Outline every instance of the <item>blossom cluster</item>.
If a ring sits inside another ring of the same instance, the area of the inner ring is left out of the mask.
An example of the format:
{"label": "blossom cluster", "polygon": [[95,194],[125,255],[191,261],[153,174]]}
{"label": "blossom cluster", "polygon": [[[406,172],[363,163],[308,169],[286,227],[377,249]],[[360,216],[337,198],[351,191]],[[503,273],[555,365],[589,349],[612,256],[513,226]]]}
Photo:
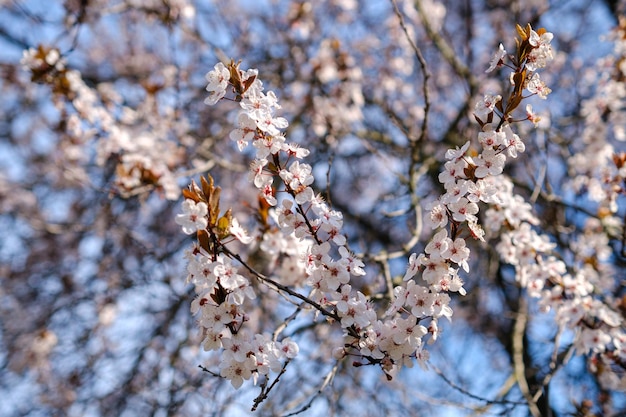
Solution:
{"label": "blossom cluster", "polygon": [[[484,232],[478,223],[478,202],[493,202],[496,189],[491,184],[490,178],[501,174],[507,155],[513,157],[524,150],[523,142],[507,126],[497,133],[486,128],[483,136],[493,135],[494,143],[485,138],[484,152],[474,158],[467,155],[470,143],[446,153],[447,162],[440,178],[447,191],[431,208],[429,220],[433,226],[442,228],[425,248],[425,253],[411,255],[403,284],[394,289],[390,307],[379,318],[367,296],[353,289],[351,279],[364,275],[363,264],[348,250],[346,237],[341,233],[342,213],[331,209],[311,187],[314,181],[311,166],[300,161],[309,151],[286,142],[281,132],[288,125],[285,119],[274,116],[274,110],[280,108],[273,92],[265,93],[256,70],[241,71],[232,61],[229,68],[219,62],[207,75],[209,96],[206,104],[216,104],[232,88],[241,107],[237,127],[229,134],[241,150],[251,143],[256,150],[255,160],[251,163],[250,178],[270,206],[277,207],[272,211],[279,233],[265,233],[261,247],[275,256],[288,253],[277,248],[293,248],[287,259],[290,265],[288,274],[277,273],[284,280],[290,275],[289,284],[310,289],[306,297],[326,314],[340,323],[346,337],[342,346],[336,347],[334,357],[339,358],[349,355],[362,359],[356,365],[379,365],[390,378],[404,365],[411,366],[415,358],[424,366],[429,353],[424,349],[423,337],[429,335],[434,342],[440,333],[438,321],[441,317],[452,318],[449,292],[465,293],[458,269],[469,272],[469,250],[460,234],[461,226],[465,223],[472,236],[481,240]],[[281,179],[283,190],[276,190],[275,179]],[[415,278],[419,270],[425,285],[420,285]],[[300,280],[294,279],[299,273],[304,277]],[[278,193],[284,196],[279,202]]]}
{"label": "blossom cluster", "polygon": [[[362,262],[346,248],[347,239],[341,232],[343,217],[341,213],[331,209],[321,196],[315,194],[311,186],[314,181],[311,165],[299,161],[310,152],[294,144],[288,143],[280,130],[287,127],[287,120],[274,116],[274,109],[281,108],[273,92],[265,92],[256,70],[241,71],[237,64],[231,63],[229,68],[219,62],[207,75],[209,96],[205,102],[211,106],[224,97],[230,86],[235,92],[241,108],[237,127],[229,134],[241,151],[251,142],[256,151],[255,157],[250,166],[250,180],[260,192],[269,206],[275,207],[270,213],[280,231],[264,233],[260,248],[276,258],[282,253],[282,267],[277,271],[278,279],[285,284],[298,288],[307,287],[310,291],[305,297],[324,314],[337,321],[359,339],[362,330],[371,325],[376,318],[376,314],[365,296],[351,287],[349,283],[351,278],[365,275]],[[238,335],[243,320],[239,323],[235,314],[227,319]],[[193,279],[201,279],[205,286],[210,287],[214,284],[200,274],[192,273]],[[279,201],[279,191],[274,186],[276,178],[282,182],[284,198]],[[200,304],[203,310],[215,308],[209,304]],[[205,322],[207,330],[211,328],[212,322]],[[251,373],[262,373],[265,367]],[[225,339],[223,333],[216,341]],[[272,346],[267,346],[267,351],[272,351]]]}
{"label": "blossom cluster", "polygon": [[[547,236],[534,230],[531,225],[540,223],[531,212],[529,205],[525,204],[520,208],[521,196],[513,194],[513,185],[508,178],[504,178],[501,187],[501,200],[487,211],[490,229],[499,232],[500,240],[496,248],[502,260],[515,267],[515,279],[530,297],[538,299],[543,312],[553,311],[557,325],[562,329],[568,329],[574,332],[573,344],[578,354],[591,356],[597,373],[607,386],[617,388],[623,385],[623,376],[611,370],[611,364],[622,364],[626,358],[624,343],[626,336],[623,317],[619,312],[622,300],[609,296],[614,283],[614,271],[608,261],[612,252],[606,235],[599,220],[591,219],[586,222],[584,234],[571,245],[573,261],[566,264],[553,250],[556,246]],[[514,217],[507,214],[514,210],[519,213]]]}
{"label": "blossom cluster", "polygon": [[[484,152],[473,158],[468,155],[469,141],[461,148],[447,151],[445,169],[439,177],[447,192],[431,206],[429,221],[433,228],[440,228],[421,254],[411,254],[403,284],[393,289],[393,297],[387,310],[380,319],[367,296],[352,288],[351,279],[365,275],[362,262],[348,250],[346,237],[341,233],[343,218],[341,213],[330,208],[311,187],[314,182],[311,166],[301,161],[310,151],[287,142],[282,132],[288,121],[273,114],[280,106],[274,92],[265,92],[256,70],[240,70],[239,65],[232,62],[228,67],[219,62],[207,75],[209,95],[205,102],[211,106],[224,98],[231,89],[241,109],[237,119],[237,127],[229,134],[241,151],[251,143],[256,150],[255,157],[250,166],[250,179],[269,205],[275,207],[271,212],[278,231],[264,233],[260,248],[277,259],[282,257],[283,268],[275,272],[282,281],[297,288],[308,288],[307,300],[342,326],[346,339],[343,346],[338,346],[334,354],[337,359],[350,355],[360,358],[356,365],[379,365],[390,378],[403,366],[411,366],[415,358],[424,366],[429,353],[424,349],[423,337],[430,335],[431,343],[436,340],[440,331],[438,321],[441,317],[452,318],[450,291],[465,294],[459,269],[469,272],[469,250],[460,232],[464,224],[475,239],[483,239],[484,232],[478,222],[478,204],[494,202],[496,190],[492,178],[501,174],[507,157],[514,157],[525,149],[523,143],[507,124],[496,130],[486,123],[479,139]],[[222,340],[238,333],[246,315],[238,308],[230,308],[231,314],[218,313],[226,326],[218,326],[220,333],[213,330],[214,319],[200,323],[210,338],[204,345],[208,348],[224,348]],[[216,280],[211,273],[201,273],[201,268],[190,274],[197,290],[214,293]],[[202,310],[202,316],[214,316],[215,304],[208,302],[194,303],[194,311]],[[201,213],[189,210],[184,214],[196,222],[206,216],[208,208],[202,207]],[[481,106],[493,109],[501,97],[486,96]],[[243,282],[238,286],[229,286],[228,295],[236,288],[249,290],[249,284]],[[242,301],[254,295],[248,292],[237,298]],[[261,372],[247,367],[246,376]],[[231,274],[238,276],[233,265],[228,263]],[[225,262],[221,253],[213,262]],[[282,189],[275,188],[276,179],[282,183]],[[208,300],[207,296],[200,294],[200,300]],[[205,227],[205,221],[200,221],[200,228]]]}
{"label": "blossom cluster", "polygon": [[[69,68],[58,49],[40,46],[23,51],[22,65],[29,70],[33,82],[50,84],[57,96],[65,99],[73,111],[66,111],[64,101],[58,100],[54,103],[68,113],[66,139],[58,145],[65,160],[58,162],[64,166],[69,180],[87,182],[89,176],[85,169],[92,156],[87,152],[85,144],[92,140],[97,140],[96,164],[102,166],[111,161],[115,161],[115,173],[114,186],[117,192],[124,196],[134,195],[153,187],[161,191],[167,199],[174,200],[179,197],[180,191],[174,170],[183,163],[184,149],[175,142],[167,139],[173,132],[177,138],[186,138],[185,123],[170,109],[164,114],[158,114],[156,98],[149,94],[138,109],[133,109],[123,104],[123,98],[110,83],[100,83],[95,90],[83,80],[80,71]],[[173,67],[163,69],[165,78],[171,82]]]}
{"label": "blossom cluster", "polygon": [[[257,70],[242,70],[232,61],[229,66],[219,63],[207,74],[208,105],[214,105],[232,91],[241,109],[237,118],[237,126],[229,135],[241,151],[251,143],[256,152],[248,175],[269,206],[275,207],[271,212],[278,229],[275,233],[264,233],[260,247],[276,258],[280,253],[288,265],[277,273],[279,279],[295,288],[308,288],[307,301],[329,318],[339,322],[344,331],[345,341],[335,349],[334,357],[338,359],[350,355],[360,358],[354,365],[379,365],[390,378],[403,366],[412,366],[414,358],[424,367],[429,354],[424,348],[423,337],[429,335],[433,343],[440,333],[438,321],[441,317],[452,318],[450,291],[466,294],[458,270],[469,272],[469,250],[462,235],[463,224],[474,238],[483,240],[484,231],[478,223],[478,203],[495,203],[497,189],[492,178],[501,174],[507,157],[515,157],[524,150],[524,144],[506,123],[493,128],[490,123],[481,123],[483,130],[478,139],[484,150],[474,158],[468,155],[469,144],[447,151],[445,168],[438,178],[447,190],[430,208],[427,221],[437,232],[421,254],[412,253],[402,284],[394,288],[389,307],[380,319],[367,296],[353,288],[351,279],[365,275],[364,264],[347,248],[347,239],[341,232],[343,218],[341,213],[332,209],[313,190],[312,167],[300,160],[308,155],[308,150],[287,142],[281,131],[289,125],[285,119],[274,114],[280,106],[274,92],[265,92]],[[192,308],[201,318],[198,322],[205,332],[204,348],[229,350],[233,338],[247,346],[247,354],[242,356],[227,354],[223,360],[222,375],[237,386],[241,384],[240,374],[246,379],[276,368],[262,360],[255,364],[249,358],[258,356],[252,347],[252,340],[269,340],[264,352],[276,352],[274,341],[249,334],[246,343],[241,338],[246,315],[242,308],[244,301],[256,297],[248,282],[228,259],[214,247],[212,254],[196,247],[190,257],[190,279],[196,286],[197,298]],[[185,232],[206,231],[211,222],[206,220],[211,208],[188,194],[179,220]],[[475,112],[490,121],[501,96],[486,96]],[[542,42],[529,49],[544,51],[532,59],[536,64],[547,55],[549,37],[544,31],[541,36]],[[276,179],[282,183],[282,190],[275,187]],[[534,38],[536,32],[529,30],[528,35]],[[531,85],[531,76],[523,85]]]}
{"label": "blossom cluster", "polygon": [[278,372],[283,368],[283,361],[295,357],[298,352],[298,345],[287,337],[281,341],[273,340],[269,334],[257,334],[253,335],[242,326],[247,319],[243,306],[246,299],[254,299],[256,295],[247,278],[239,274],[229,258],[219,254],[213,262],[209,256],[190,256],[188,269],[191,282],[195,284],[195,290],[198,296],[192,303],[191,308],[192,313],[198,316],[197,323],[203,330],[203,346],[205,350],[214,350],[223,349],[220,365],[220,375],[229,380],[235,388],[240,387],[244,381],[252,377],[256,380],[261,374],[267,376],[271,371]]}
{"label": "blossom cluster", "polygon": [[581,135],[571,144],[575,152],[569,159],[571,174],[569,185],[578,197],[584,197],[597,205],[597,217],[591,217],[585,225],[584,233],[575,243],[572,248],[576,266],[554,287],[548,285],[543,297],[545,307],[553,309],[560,321],[576,331],[575,343],[577,350],[590,356],[590,369],[596,374],[603,385],[610,389],[623,389],[626,385],[626,375],[623,371],[626,360],[626,323],[623,315],[624,301],[611,295],[620,284],[615,270],[611,267],[613,252],[608,238],[620,240],[624,248],[623,222],[619,221],[620,200],[626,193],[626,155],[623,144],[626,139],[626,110],[623,105],[626,95],[626,68],[624,59],[626,55],[626,19],[621,19],[611,38],[615,42],[613,55],[599,61],[595,70],[598,74],[593,80],[594,91],[582,104],[582,112],[585,118],[584,128]]}
{"label": "blossom cluster", "polygon": [[[214,104],[226,95],[228,88],[232,88],[241,107],[237,126],[229,136],[243,150],[251,141],[256,152],[250,171],[250,179],[270,206],[275,207],[270,211],[278,230],[264,233],[260,248],[276,258],[281,254],[282,267],[275,272],[277,280],[300,290],[307,290],[306,300],[328,318],[339,323],[344,330],[345,340],[336,347],[334,357],[338,359],[350,355],[361,358],[365,363],[355,361],[356,365],[377,364],[389,375],[397,371],[402,364],[411,365],[413,357],[425,361],[426,355],[422,353],[422,338],[429,330],[418,322],[422,317],[450,316],[449,297],[438,295],[423,297],[423,314],[417,315],[388,313],[381,320],[368,297],[351,286],[351,279],[365,275],[364,264],[348,249],[346,236],[342,234],[343,218],[341,212],[331,209],[320,195],[316,195],[311,187],[314,181],[311,166],[299,160],[309,154],[308,150],[287,142],[281,131],[288,125],[285,119],[274,116],[274,110],[280,108],[273,92],[264,92],[256,70],[241,71],[233,62],[228,68],[219,62],[207,76],[209,96],[206,104]],[[460,242],[453,242],[444,255],[465,265],[466,250]],[[238,310],[225,319],[238,334],[245,315]],[[201,286],[210,288],[216,280],[198,272],[192,273],[192,280],[204,282]],[[208,343],[211,348],[222,342],[226,337],[223,333]],[[408,303],[420,301],[405,290],[403,299]],[[196,219],[206,213],[204,209],[188,213],[188,217]],[[211,311],[216,307],[211,303],[198,303],[201,309]],[[460,280],[452,278],[451,287],[461,289]],[[213,323],[207,320],[200,325],[210,330]],[[277,179],[282,183],[282,189],[277,189],[274,184]],[[218,333],[207,330],[212,336]],[[251,374],[262,372],[252,370]]]}
{"label": "blossom cluster", "polygon": [[[393,288],[388,308],[380,316],[369,297],[354,288],[354,279],[365,275],[364,263],[349,250],[346,236],[341,232],[344,217],[314,193],[312,167],[302,161],[310,151],[286,140],[283,131],[288,125],[287,120],[274,114],[281,107],[273,91],[265,92],[257,70],[241,70],[238,63],[218,63],[207,75],[207,105],[214,105],[232,92],[240,108],[236,126],[229,135],[241,152],[252,143],[256,155],[250,165],[249,178],[264,199],[275,228],[266,227],[259,239],[259,249],[269,255],[276,267],[269,278],[255,271],[240,257],[226,249],[226,238],[233,236],[246,245],[252,242],[227,212],[225,224],[217,220],[215,204],[211,197],[201,198],[198,187],[193,183],[183,205],[184,212],[177,219],[186,234],[197,233],[199,242],[189,254],[189,280],[194,283],[198,296],[191,306],[204,333],[204,349],[223,351],[220,374],[238,388],[244,380],[280,371],[299,350],[294,340],[250,332],[246,328],[246,302],[257,298],[252,285],[238,270],[243,267],[260,281],[290,296],[299,298],[330,320],[341,324],[345,338],[334,350],[334,358],[355,357],[354,366],[378,365],[390,379],[404,366],[412,366],[415,359],[425,368],[429,353],[424,347],[426,336],[431,344],[440,334],[439,319],[453,317],[450,293],[466,294],[460,273],[470,273],[468,237],[484,241],[485,233],[478,216],[480,205],[490,205],[485,221],[491,231],[506,229],[497,248],[503,260],[516,266],[518,282],[534,297],[540,297],[563,316],[576,304],[571,294],[590,294],[589,280],[582,272],[573,277],[567,274],[564,262],[549,253],[555,246],[531,227],[539,222],[522,197],[514,194],[512,182],[503,174],[506,161],[525,151],[525,144],[512,128],[513,114],[524,98],[523,90],[544,99],[550,92],[536,71],[546,66],[553,56],[550,44],[553,35],[543,29],[536,30],[518,27],[518,49],[515,56],[509,56],[501,44],[487,71],[506,66],[513,69],[510,76],[512,91],[506,99],[497,94],[488,94],[474,107],[474,116],[482,128],[477,139],[479,153],[468,141],[462,147],[446,151],[444,168],[438,177],[446,192],[427,207],[426,223],[436,231],[421,253],[412,253],[402,283]],[[589,332],[582,332],[577,345],[583,354],[596,349]],[[617,325],[617,318],[606,309],[596,308],[594,317],[613,327]],[[525,118],[536,124],[538,118],[527,105]],[[203,192],[213,193],[212,182]]]}
{"label": "blossom cluster", "polygon": [[[550,242],[548,236],[537,231],[532,227],[541,223],[522,196],[515,194],[512,181],[503,175],[493,186],[497,188],[497,196],[486,213],[485,223],[493,235],[500,236],[496,248],[502,260],[515,267],[515,279],[528,296],[537,299],[543,311],[553,311],[558,328],[574,331],[573,345],[578,354],[587,355],[591,358],[591,367],[608,387],[615,389],[624,385],[623,373],[613,371],[622,367],[626,358],[624,347],[626,336],[623,317],[619,312],[621,300],[610,297],[615,284],[614,273],[608,262],[611,252],[607,236],[602,229],[611,223],[608,216],[604,216],[604,226],[599,219],[588,219],[584,228],[585,233],[570,245],[572,261],[565,262],[562,254],[555,253],[556,244]],[[581,173],[573,182],[578,189],[584,184],[588,186],[592,199],[608,202],[607,213],[617,211],[616,198],[620,192],[621,182],[618,171],[623,165],[621,156],[611,156],[613,149],[607,142],[598,140],[598,130],[591,131],[589,126],[583,141],[588,145],[584,152],[572,158],[572,168]],[[526,68],[532,71],[543,67],[552,56],[549,46],[550,34],[534,35],[532,31],[528,42],[537,48],[537,53],[531,52],[526,56]],[[534,72],[524,84],[528,91],[542,98],[551,89],[534,81],[539,79]],[[494,108],[493,104],[499,97],[488,96],[478,107],[481,117],[485,116],[484,109]],[[501,46],[494,58],[490,69],[501,66],[506,53]],[[499,143],[489,135],[488,143]],[[527,109],[529,120],[534,121],[531,112]]]}
{"label": "blossom cluster", "polygon": [[272,371],[280,371],[283,366],[282,361],[290,359],[298,353],[298,346],[287,337],[280,341],[274,339],[268,334],[252,334],[243,324],[249,320],[244,307],[247,300],[253,300],[257,297],[248,279],[239,273],[238,269],[231,259],[221,252],[214,242],[235,239],[244,244],[250,244],[253,240],[232,216],[230,209],[220,216],[219,201],[221,191],[220,187],[214,187],[212,177],[207,180],[202,177],[201,188],[194,183],[184,193],[186,198],[183,204],[183,212],[177,215],[175,220],[182,228],[184,233],[198,235],[197,244],[187,252],[188,266],[188,283],[194,284],[197,295],[191,305],[191,311],[197,317],[197,322],[203,333],[203,346],[206,351],[223,349],[222,360],[220,364],[220,374],[231,381],[232,385],[237,388],[241,386],[244,380],[266,376]]}
{"label": "blossom cluster", "polygon": [[[500,187],[502,175],[507,158],[515,158],[525,150],[525,145],[518,135],[514,133],[509,122],[511,113],[521,101],[521,90],[525,89],[534,94],[532,80],[539,76],[531,70],[545,66],[545,61],[551,58],[550,40],[553,36],[544,30],[540,30],[541,36],[529,26],[524,30],[518,29],[521,38],[517,69],[511,78],[514,88],[505,108],[501,95],[487,94],[475,105],[474,114],[482,129],[477,138],[482,150],[475,156],[470,155],[471,142],[466,142],[462,147],[448,150],[445,155],[446,161],[439,178],[446,192],[429,205],[425,222],[434,229],[440,229],[427,244],[423,253],[410,255],[408,269],[404,277],[405,285],[393,290],[396,297],[389,312],[408,311],[419,320],[430,317],[429,331],[432,337],[435,341],[439,332],[437,320],[441,317],[451,318],[452,310],[448,304],[450,300],[448,292],[465,293],[459,271],[470,272],[468,260],[470,253],[465,236],[484,241],[484,231],[478,220],[479,204],[500,204],[502,197]],[[520,202],[503,214],[514,222],[528,218],[530,205]],[[490,66],[490,70],[503,65],[506,52],[501,45]],[[415,283],[413,279],[419,271],[426,287]],[[497,125],[493,122],[496,115],[500,117],[501,122]],[[526,65],[529,61],[534,63],[530,68]]]}
{"label": "blossom cluster", "polygon": [[[586,122],[580,138],[574,143],[575,152],[569,160],[573,178],[569,185],[579,194],[584,194],[591,200],[600,204],[603,210],[613,214],[617,212],[617,198],[626,194],[626,155],[623,144],[626,140],[626,110],[623,104],[626,99],[626,86],[624,82],[626,75],[626,68],[624,64],[626,57],[626,20],[622,19],[619,26],[612,37],[615,42],[614,55],[598,62],[599,75],[593,79],[595,88],[593,95],[582,102],[582,113]],[[588,155],[595,155],[591,159]]]}

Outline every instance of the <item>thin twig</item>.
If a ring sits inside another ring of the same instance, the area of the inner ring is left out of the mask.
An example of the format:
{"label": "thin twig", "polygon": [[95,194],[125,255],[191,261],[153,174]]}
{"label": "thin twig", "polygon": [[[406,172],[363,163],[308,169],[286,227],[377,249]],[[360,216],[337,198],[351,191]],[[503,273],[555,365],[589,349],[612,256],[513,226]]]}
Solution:
{"label": "thin twig", "polygon": [[428,86],[428,82],[431,75],[428,69],[426,61],[421,51],[409,34],[404,18],[397,4],[396,0],[391,0],[395,13],[398,18],[407,40],[411,46],[420,65],[423,75],[423,81],[422,88],[424,99],[424,115],[421,128],[420,137],[416,140],[410,140],[411,154],[411,159],[408,174],[408,190],[411,197],[411,206],[416,214],[416,226],[412,239],[405,245],[403,253],[398,256],[404,256],[418,242],[422,227],[421,218],[421,210],[416,192],[417,184],[423,174],[425,163],[418,170],[417,166],[422,158],[421,153],[422,146],[425,142],[427,138],[428,126],[428,120],[431,106]]}
{"label": "thin twig", "polygon": [[[515,386],[516,380],[514,374],[511,374],[505,381],[502,385],[495,398],[504,398],[511,390]],[[473,416],[484,416],[491,407],[498,403],[495,401],[490,401],[486,405],[475,408],[474,411]],[[507,401],[508,404],[512,402]],[[520,404],[525,404],[524,402]]]}
{"label": "thin twig", "polygon": [[215,377],[222,378],[223,378],[222,376],[216,373],[201,365],[198,365],[199,368],[203,370],[202,371],[206,372]]}
{"label": "thin twig", "polygon": [[472,91],[474,91],[478,85],[478,81],[474,76],[469,68],[462,63],[458,58],[456,53],[448,43],[443,38],[439,33],[434,30],[424,11],[420,0],[415,0],[416,7],[428,36],[432,41],[444,58],[452,67],[458,75],[467,81]]}
{"label": "thin twig", "polygon": [[523,405],[527,403],[521,402],[508,400],[504,400],[490,399],[478,396],[459,386],[446,377],[444,373],[433,365],[429,364],[433,369],[449,386],[458,391],[462,394],[471,398],[478,401],[484,402],[490,404],[496,404],[519,405]]}
{"label": "thin twig", "polygon": [[294,312],[283,321],[276,329],[273,333],[273,340],[276,341],[278,337],[287,326],[290,322],[294,320],[302,309],[302,304],[299,304]]}
{"label": "thin twig", "polygon": [[427,131],[429,110],[430,110],[430,100],[428,88],[428,81],[431,76],[430,72],[428,70],[426,61],[421,51],[409,34],[408,30],[404,21],[402,14],[397,5],[396,0],[391,0],[394,10],[394,11],[400,22],[401,27],[405,34],[406,38],[414,52],[423,72],[423,84],[422,88],[424,96],[425,105],[424,112],[424,117],[422,123],[422,129],[419,141],[422,142],[425,140]]}
{"label": "thin twig", "polygon": [[[574,345],[570,345],[568,349],[563,354],[559,355],[558,351],[559,351],[560,340],[564,331],[564,327],[560,326],[555,338],[553,352],[549,366],[550,370],[545,376],[541,385],[543,387],[547,387],[558,370],[568,363],[570,358],[573,356],[575,350]],[[538,390],[532,399],[537,402],[542,394],[542,390]]]}
{"label": "thin twig", "polygon": [[517,313],[513,332],[513,354],[514,372],[518,386],[528,405],[530,413],[535,417],[541,417],[541,413],[530,391],[526,377],[526,370],[524,360],[524,350],[523,341],[527,325],[527,307],[525,299],[521,297],[519,312]]}
{"label": "thin twig", "polygon": [[309,409],[312,405],[314,400],[321,395],[326,386],[330,384],[334,377],[337,371],[339,365],[340,364],[336,363],[327,375],[326,375],[322,384],[318,390],[311,398],[308,403],[298,410],[294,412],[285,415],[282,417],[287,417],[294,416],[300,414]]}
{"label": "thin twig", "polygon": [[332,201],[330,192],[331,188],[331,182],[330,177],[333,163],[334,159],[334,154],[332,151],[329,155],[328,160],[328,168],[326,174],[326,188],[325,197],[328,204],[332,207]]}
{"label": "thin twig", "polygon": [[268,396],[270,392],[278,382],[280,378],[285,372],[286,368],[290,361],[288,358],[283,365],[279,373],[274,380],[270,386],[266,390],[267,383],[261,387],[261,391],[258,396],[254,400],[253,405],[250,411],[255,411],[258,407]]}
{"label": "thin twig", "polygon": [[[418,242],[423,229],[422,212],[420,204],[419,206],[418,198],[415,193],[412,193],[412,204],[415,214],[415,226],[410,240],[402,246],[400,250],[392,252],[388,252],[384,251],[370,258],[377,262],[387,261],[387,260],[399,258],[407,255]],[[420,170],[416,170],[416,177],[420,177],[426,173],[428,169],[427,164],[423,164]],[[364,254],[359,256],[364,259],[369,258],[369,257]]]}
{"label": "thin twig", "polygon": [[390,302],[394,301],[394,297],[393,293],[394,287],[389,266],[387,260],[380,260],[379,263],[382,269],[385,280],[387,292],[387,296]]}

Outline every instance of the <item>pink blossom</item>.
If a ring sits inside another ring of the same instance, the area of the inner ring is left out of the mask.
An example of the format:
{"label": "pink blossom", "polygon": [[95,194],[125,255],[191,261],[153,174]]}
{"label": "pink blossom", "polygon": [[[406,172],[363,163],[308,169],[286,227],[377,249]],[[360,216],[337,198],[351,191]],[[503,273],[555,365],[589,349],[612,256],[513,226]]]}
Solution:
{"label": "pink blossom", "polygon": [[503,43],[500,43],[498,49],[491,60],[488,69],[484,72],[488,73],[499,67],[504,63],[504,59],[507,55],[507,53],[502,44]]}
{"label": "pink blossom", "polygon": [[184,199],[186,200],[182,203],[183,213],[176,215],[175,220],[177,224],[181,225],[184,233],[188,234],[192,234],[199,230],[206,229],[208,222],[207,216],[208,212],[208,207],[206,203],[202,202],[196,202],[190,199]]}

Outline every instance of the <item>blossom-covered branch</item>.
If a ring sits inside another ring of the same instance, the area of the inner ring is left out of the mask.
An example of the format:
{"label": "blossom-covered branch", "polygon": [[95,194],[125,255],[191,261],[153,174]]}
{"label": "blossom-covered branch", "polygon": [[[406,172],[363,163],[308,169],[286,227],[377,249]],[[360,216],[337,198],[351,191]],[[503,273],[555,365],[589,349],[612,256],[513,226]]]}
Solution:
{"label": "blossom-covered branch", "polygon": [[[447,192],[428,206],[427,224],[438,231],[420,254],[411,254],[403,284],[395,287],[388,308],[378,312],[369,297],[353,288],[353,280],[365,275],[364,264],[347,249],[347,239],[342,233],[343,216],[313,191],[312,167],[303,161],[309,150],[287,142],[282,132],[288,125],[287,120],[274,114],[281,107],[274,92],[266,92],[256,70],[240,70],[240,63],[218,64],[207,75],[209,96],[205,102],[211,106],[228,97],[240,105],[236,128],[229,134],[242,152],[252,142],[256,155],[250,166],[249,177],[265,201],[267,214],[259,248],[288,266],[272,271],[277,279],[269,279],[254,270],[238,255],[226,247],[228,238],[234,237],[244,244],[252,243],[233,218],[230,210],[218,220],[219,202],[211,180],[202,180],[204,193],[193,183],[185,195],[184,212],[178,219],[186,233],[198,232],[198,242],[190,253],[189,280],[195,284],[198,296],[192,308],[205,332],[205,349],[224,349],[221,374],[238,387],[246,379],[279,370],[280,358],[291,359],[298,349],[292,340],[277,342],[261,334],[254,335],[245,330],[245,301],[256,299],[253,287],[239,272],[234,260],[267,285],[300,299],[326,316],[339,322],[344,331],[344,338],[332,355],[337,359],[352,355],[355,366],[379,365],[390,379],[404,366],[412,366],[414,359],[426,368],[428,353],[424,348],[424,336],[434,343],[440,333],[439,318],[452,318],[449,292],[466,293],[459,273],[470,273],[470,252],[465,239],[469,237],[484,241],[484,232],[478,217],[480,203],[492,205],[486,216],[490,229],[497,228],[496,213],[511,227],[536,223],[529,206],[510,194],[509,182],[502,174],[507,158],[514,158],[526,149],[524,143],[511,127],[516,110],[525,98],[535,95],[545,99],[550,90],[540,79],[537,70],[544,68],[553,57],[550,42],[552,35],[543,29],[536,31],[529,26],[518,28],[517,52],[509,56],[502,46],[493,58],[488,71],[504,66],[511,67],[511,91],[505,101],[501,95],[487,95],[474,109],[475,118],[482,128],[476,144],[481,147],[480,153],[470,156],[470,142],[446,153],[445,168],[438,177]],[[291,356],[280,355],[283,343],[289,343]],[[537,118],[528,105],[525,119],[535,122]],[[551,244],[533,248],[533,253],[550,250]],[[508,211],[504,209],[510,200],[516,202]],[[270,233],[270,217],[276,230]]]}

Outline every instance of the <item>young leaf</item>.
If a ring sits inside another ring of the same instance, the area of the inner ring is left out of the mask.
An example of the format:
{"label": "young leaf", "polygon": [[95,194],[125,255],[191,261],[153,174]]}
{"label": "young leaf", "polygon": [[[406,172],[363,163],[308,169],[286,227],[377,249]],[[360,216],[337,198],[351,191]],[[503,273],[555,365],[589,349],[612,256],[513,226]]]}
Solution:
{"label": "young leaf", "polygon": [[221,187],[217,187],[212,190],[212,193],[209,198],[209,225],[215,225],[218,219],[220,207],[219,206],[219,201],[221,193]]}
{"label": "young leaf", "polygon": [[213,186],[214,182],[212,176],[209,174],[207,174],[207,180],[203,177],[200,178],[203,192],[208,203],[210,200],[213,189]]}

